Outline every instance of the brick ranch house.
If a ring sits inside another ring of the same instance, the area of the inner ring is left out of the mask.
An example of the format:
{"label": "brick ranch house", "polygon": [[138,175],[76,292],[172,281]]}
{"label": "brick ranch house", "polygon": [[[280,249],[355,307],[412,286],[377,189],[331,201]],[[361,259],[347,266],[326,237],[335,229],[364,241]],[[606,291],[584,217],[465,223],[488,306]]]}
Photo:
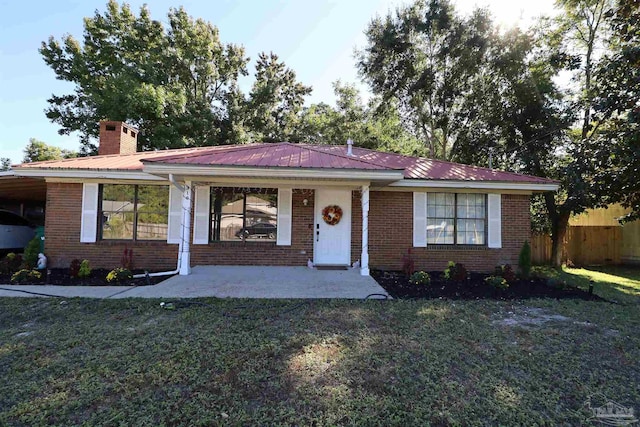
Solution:
{"label": "brick ranch house", "polygon": [[137,130],[121,122],[101,122],[99,156],[23,164],[12,167],[15,179],[39,180],[46,183],[45,251],[53,268],[67,268],[72,259],[88,259],[93,267],[112,268],[119,265],[125,247],[132,250],[134,267],[155,270],[174,270],[188,275],[192,265],[306,265],[310,259],[315,265],[347,266],[356,263],[364,276],[372,269],[402,269],[403,257],[410,248],[416,269],[442,270],[449,260],[463,263],[472,271],[489,271],[502,262],[515,264],[524,241],[530,239],[530,195],[535,192],[556,191],[557,182],[532,176],[422,158],[379,152],[355,147],[282,143],[237,145],[137,152]]}

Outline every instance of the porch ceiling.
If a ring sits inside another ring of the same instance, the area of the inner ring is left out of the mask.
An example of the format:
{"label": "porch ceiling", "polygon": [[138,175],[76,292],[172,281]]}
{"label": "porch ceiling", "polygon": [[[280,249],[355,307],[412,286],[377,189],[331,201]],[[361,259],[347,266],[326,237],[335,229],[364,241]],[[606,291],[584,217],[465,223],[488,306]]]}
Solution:
{"label": "porch ceiling", "polygon": [[46,183],[44,179],[31,178],[25,177],[18,177],[13,175],[11,176],[0,176],[0,199],[3,200],[26,201],[31,201],[46,202]]}

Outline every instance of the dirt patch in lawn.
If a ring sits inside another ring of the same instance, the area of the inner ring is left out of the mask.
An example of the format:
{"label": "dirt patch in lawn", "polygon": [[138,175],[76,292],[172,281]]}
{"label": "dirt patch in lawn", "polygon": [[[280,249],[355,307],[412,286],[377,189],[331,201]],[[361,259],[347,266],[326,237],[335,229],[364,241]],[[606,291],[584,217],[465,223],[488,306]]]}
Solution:
{"label": "dirt patch in lawn", "polygon": [[449,281],[444,278],[442,272],[430,272],[431,280],[430,285],[418,285],[410,283],[408,277],[401,272],[393,271],[372,270],[371,275],[393,298],[462,299],[466,300],[475,299],[486,299],[509,300],[532,298],[551,298],[560,299],[569,298],[587,300],[602,300],[601,298],[577,288],[568,286],[563,283],[545,278],[518,279],[506,289],[497,289],[487,284],[484,280],[488,275],[476,273],[471,273],[466,280],[459,282]]}
{"label": "dirt patch in lawn", "polygon": [[[42,276],[41,279],[33,279],[29,281],[18,283],[22,285],[46,285],[81,286],[138,286],[153,285],[169,278],[169,276],[151,277],[145,277],[119,281],[121,282],[107,282],[106,278],[110,270],[104,269],[93,269],[88,277],[83,278],[71,277],[69,273],[69,269],[50,269],[41,272]],[[0,284],[11,284],[11,274],[0,274]],[[146,273],[141,270],[134,270],[133,275]]]}

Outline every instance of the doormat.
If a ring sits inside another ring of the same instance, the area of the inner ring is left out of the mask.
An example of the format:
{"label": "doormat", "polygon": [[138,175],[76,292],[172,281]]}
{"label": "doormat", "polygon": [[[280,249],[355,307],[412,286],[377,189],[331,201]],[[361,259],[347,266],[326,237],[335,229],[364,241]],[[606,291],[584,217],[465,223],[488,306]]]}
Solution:
{"label": "doormat", "polygon": [[349,268],[348,266],[336,265],[322,265],[314,267],[318,270],[348,270]]}

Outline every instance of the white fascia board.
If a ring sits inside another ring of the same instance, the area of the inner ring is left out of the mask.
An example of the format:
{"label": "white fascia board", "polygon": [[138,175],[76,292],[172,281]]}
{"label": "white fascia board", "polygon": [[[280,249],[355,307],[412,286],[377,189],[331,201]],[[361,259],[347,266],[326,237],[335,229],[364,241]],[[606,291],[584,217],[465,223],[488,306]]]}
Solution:
{"label": "white fascia board", "polygon": [[277,178],[340,179],[375,181],[395,181],[403,178],[403,171],[376,170],[370,171],[364,170],[293,168],[270,168],[214,166],[170,165],[155,165],[146,163],[143,171],[150,174],[168,174],[204,177],[244,177]]}
{"label": "white fascia board", "polygon": [[74,170],[25,168],[23,169],[14,169],[15,176],[19,176],[39,178],[67,178],[83,180],[88,179],[104,179],[127,180],[166,181],[166,178],[156,176],[140,171],[120,171],[98,170],[84,170],[72,169]]}
{"label": "white fascia board", "polygon": [[474,181],[455,181],[433,180],[408,180],[396,181],[388,186],[393,187],[416,188],[474,189],[491,190],[509,190],[532,191],[544,192],[551,191],[558,191],[559,184],[528,183],[508,182]]}

